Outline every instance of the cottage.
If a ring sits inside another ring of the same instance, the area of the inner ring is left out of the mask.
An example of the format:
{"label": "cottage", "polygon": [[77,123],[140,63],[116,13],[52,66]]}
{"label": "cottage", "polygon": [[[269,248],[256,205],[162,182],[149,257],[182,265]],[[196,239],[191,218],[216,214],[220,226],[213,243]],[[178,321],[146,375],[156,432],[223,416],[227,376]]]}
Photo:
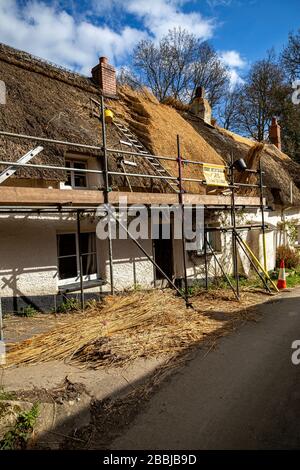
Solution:
{"label": "cottage", "polygon": [[[259,194],[256,173],[236,173],[235,217],[237,224],[251,227],[261,223],[261,205],[269,207],[265,214],[268,270],[274,268],[276,247],[282,234],[277,225],[287,219],[300,219],[300,167],[281,151],[279,128],[274,120],[270,134],[272,143],[261,146],[211,124],[211,111],[201,89],[190,108],[179,109],[159,103],[148,90],[134,91],[126,87],[117,88],[114,68],[103,57],[91,72],[91,78],[84,77],[2,44],[0,48],[0,80],[5,84],[6,98],[0,106],[0,158],[1,162],[0,191],[0,295],[4,311],[12,311],[30,303],[42,311],[54,307],[67,292],[76,295],[84,290],[86,299],[112,290],[120,290],[134,286],[153,287],[164,284],[164,274],[151,263],[152,259],[173,282],[180,283],[186,273],[189,282],[204,281],[204,265],[209,277],[221,274],[218,259],[228,272],[232,272],[231,233],[217,229],[231,224],[232,197],[227,187],[207,185],[203,164],[230,167],[231,159],[245,159],[249,169],[258,170],[260,163],[264,172],[264,195]],[[170,239],[159,238],[154,240],[150,232],[148,239],[139,240],[142,250],[129,238],[118,237],[110,242],[97,237],[97,227],[101,216],[97,210],[102,203],[108,202],[117,206],[126,196],[128,204],[163,204],[168,207],[179,202],[178,172],[180,167],[183,175],[181,196],[186,205],[195,204],[204,208],[205,224],[212,229],[209,233],[209,242],[215,253],[204,254],[202,246],[183,254],[181,240],[174,237],[173,219],[159,220],[158,226],[167,225],[171,234]],[[259,257],[263,258],[261,230],[246,230],[241,233]],[[239,252],[238,269],[247,274],[250,267],[247,259]],[[101,124],[101,102],[104,97],[107,112],[106,130]],[[184,163],[178,167],[178,137]],[[10,166],[9,162],[17,162],[18,166]],[[256,189],[247,185],[256,183]]]}

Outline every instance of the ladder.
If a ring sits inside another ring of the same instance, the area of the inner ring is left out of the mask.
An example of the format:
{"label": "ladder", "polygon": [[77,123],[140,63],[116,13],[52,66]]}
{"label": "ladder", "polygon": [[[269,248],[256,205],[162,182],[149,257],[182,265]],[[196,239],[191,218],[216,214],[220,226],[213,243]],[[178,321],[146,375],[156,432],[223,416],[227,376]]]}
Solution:
{"label": "ladder", "polygon": [[[153,170],[156,175],[162,177],[164,176],[169,177],[173,176],[163,167],[159,160],[152,155],[147,151],[145,147],[137,138],[124,124],[124,123],[117,119],[114,119],[113,122],[116,127],[120,132],[128,141],[130,145],[134,150],[135,152],[140,154],[145,155],[145,159]],[[179,188],[177,180],[162,179],[172,190],[174,192],[179,193]]]}
{"label": "ladder", "polygon": [[[24,164],[28,163],[31,159],[43,150],[43,146],[39,146],[35,148],[34,148],[18,159],[15,163],[20,164]],[[0,184],[1,184],[5,181],[17,171],[18,167],[14,166],[13,161],[12,164],[1,172],[0,173]]]}

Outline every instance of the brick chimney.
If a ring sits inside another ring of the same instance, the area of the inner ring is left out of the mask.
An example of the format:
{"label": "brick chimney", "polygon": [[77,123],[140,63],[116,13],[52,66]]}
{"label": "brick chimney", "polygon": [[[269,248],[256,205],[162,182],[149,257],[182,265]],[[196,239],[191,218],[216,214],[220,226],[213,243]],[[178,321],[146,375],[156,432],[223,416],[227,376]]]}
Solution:
{"label": "brick chimney", "polygon": [[280,151],[281,149],[281,128],[278,123],[276,117],[272,117],[272,122],[269,128],[269,138],[270,142],[276,146]]}
{"label": "brick chimney", "polygon": [[205,91],[203,87],[197,87],[196,90],[195,95],[190,106],[190,111],[198,117],[204,120],[206,123],[211,124],[211,113],[212,115],[211,107],[208,101],[205,97]]}
{"label": "brick chimney", "polygon": [[117,93],[116,86],[116,75],[115,68],[108,63],[108,59],[105,57],[100,57],[99,64],[95,66],[92,70],[92,78],[95,83],[100,87],[101,91],[104,96],[112,97],[116,97]]}

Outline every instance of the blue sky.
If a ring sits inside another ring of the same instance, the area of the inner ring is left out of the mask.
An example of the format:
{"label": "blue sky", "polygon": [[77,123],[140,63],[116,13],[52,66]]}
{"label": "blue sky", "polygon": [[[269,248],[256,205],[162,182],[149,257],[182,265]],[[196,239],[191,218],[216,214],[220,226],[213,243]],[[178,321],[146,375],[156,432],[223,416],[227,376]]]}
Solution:
{"label": "blue sky", "polygon": [[281,51],[290,31],[296,31],[300,26],[300,9],[299,0],[216,0],[55,0],[0,0],[0,41],[86,74],[97,62],[99,55],[105,55],[118,67],[127,64],[134,46],[143,38],[151,38],[157,41],[171,28],[180,26],[192,32],[202,39],[210,40],[230,70],[233,82],[238,81],[247,70],[251,62],[263,57],[268,49],[274,47],[277,52]]}

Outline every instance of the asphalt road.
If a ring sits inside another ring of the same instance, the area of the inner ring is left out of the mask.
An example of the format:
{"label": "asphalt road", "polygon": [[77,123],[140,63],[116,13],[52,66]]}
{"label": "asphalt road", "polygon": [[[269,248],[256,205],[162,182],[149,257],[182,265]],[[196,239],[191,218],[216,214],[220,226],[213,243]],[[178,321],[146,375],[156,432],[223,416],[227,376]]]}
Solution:
{"label": "asphalt road", "polygon": [[140,414],[123,435],[114,441],[111,449],[271,449],[300,449],[300,367],[292,364],[292,342],[300,338],[300,287],[292,292],[286,292],[270,303],[258,307],[264,315],[259,323],[249,322],[239,330],[221,341],[217,349],[207,355],[200,349],[195,358],[178,373],[169,379],[152,398],[146,411]]}

